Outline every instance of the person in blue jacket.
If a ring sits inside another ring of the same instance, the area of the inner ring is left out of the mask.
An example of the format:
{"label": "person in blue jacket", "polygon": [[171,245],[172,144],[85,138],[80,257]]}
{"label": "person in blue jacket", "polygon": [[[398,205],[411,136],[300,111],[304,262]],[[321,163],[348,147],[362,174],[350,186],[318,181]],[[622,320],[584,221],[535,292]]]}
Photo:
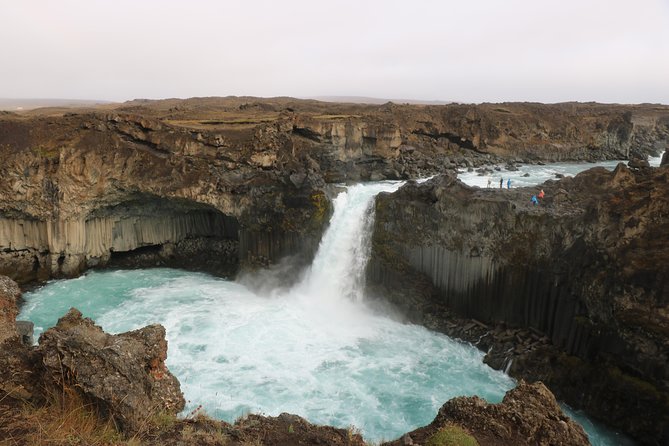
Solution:
{"label": "person in blue jacket", "polygon": [[531,200],[531,201],[535,206],[539,204],[538,200],[536,195],[532,195]]}
{"label": "person in blue jacket", "polygon": [[511,181],[510,177],[507,181],[507,189],[510,189]]}

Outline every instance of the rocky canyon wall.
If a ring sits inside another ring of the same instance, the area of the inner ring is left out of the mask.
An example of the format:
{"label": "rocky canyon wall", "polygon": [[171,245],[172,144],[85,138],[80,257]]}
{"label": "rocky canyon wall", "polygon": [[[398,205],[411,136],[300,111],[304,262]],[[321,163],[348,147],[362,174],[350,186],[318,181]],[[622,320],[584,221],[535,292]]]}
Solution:
{"label": "rocky canyon wall", "polygon": [[[663,151],[669,143],[669,107],[660,105],[544,104],[518,103],[440,106],[335,104],[280,98],[196,98],[187,100],[136,101],[94,110],[44,110],[20,114],[0,113],[0,271],[22,283],[78,274],[87,268],[106,265],[139,266],[167,265],[209,270],[229,277],[240,268],[265,267],[287,256],[295,256],[297,268],[310,262],[331,212],[330,183],[414,178],[492,163],[641,158]],[[514,357],[509,373],[547,382],[558,396],[652,444],[669,441],[669,283],[668,170],[664,168],[632,171],[620,166],[614,173],[598,170],[543,186],[547,194],[539,207],[530,206],[529,197],[539,189],[483,190],[468,188],[446,175],[420,186],[413,184],[378,199],[368,282],[419,322],[443,319],[444,310],[455,311],[484,325],[499,322],[532,330],[550,341],[551,349],[540,354],[514,355],[513,345],[503,352]]]}
{"label": "rocky canyon wall", "polygon": [[644,158],[649,154],[661,153],[669,144],[669,108],[662,106],[621,106],[571,103],[550,105],[526,103],[486,104],[474,105],[453,104],[445,106],[414,106],[389,103],[375,108],[369,107],[352,110],[350,115],[334,115],[330,118],[299,115],[295,117],[293,131],[333,151],[335,161],[345,162],[366,157],[394,160],[394,168],[400,173],[410,167],[409,154],[427,155],[428,160],[441,162],[460,161],[463,153],[467,153],[473,162],[507,159],[557,161]]}
{"label": "rocky canyon wall", "polygon": [[[554,353],[519,357],[510,367],[511,374],[542,379],[561,397],[652,445],[666,440],[669,433],[669,366],[669,270],[669,227],[668,170],[664,168],[631,171],[622,164],[613,172],[595,168],[576,177],[542,184],[547,196],[537,207],[528,200],[539,188],[502,190],[470,188],[447,175],[421,185],[409,184],[394,194],[384,194],[377,197],[375,230],[368,276],[371,288],[381,292],[416,321],[425,322],[449,310],[491,326],[502,321],[509,326],[525,328],[549,337]],[[506,353],[513,358],[514,346]]]}
{"label": "rocky canyon wall", "polygon": [[[0,218],[0,246],[4,249],[0,254],[0,272],[22,282],[44,279],[51,277],[70,277],[78,274],[89,268],[108,264],[114,254],[131,252],[141,248],[153,247],[160,248],[165,261],[184,256],[183,250],[174,250],[175,245],[182,244],[187,240],[208,239],[212,245],[217,241],[226,242],[228,252],[221,256],[222,273],[235,272],[238,246],[238,225],[236,220],[214,211],[198,211],[186,213],[173,213],[169,207],[152,215],[135,215],[128,213],[78,220],[36,221]],[[159,263],[165,263],[156,258]]]}
{"label": "rocky canyon wall", "polygon": [[[241,266],[252,267],[276,261],[282,256],[296,254],[306,258],[313,254],[330,210],[322,180],[296,161],[287,169],[265,169],[258,154],[267,150],[230,146],[223,142],[139,116],[86,114],[52,117],[0,119],[0,155],[2,180],[0,184],[0,271],[23,283],[53,277],[72,277],[91,267],[108,265],[139,266],[167,265],[203,269],[227,276],[233,275]],[[283,147],[275,146],[275,156],[282,156]],[[268,249],[276,245],[282,249]]]}
{"label": "rocky canyon wall", "polygon": [[[330,182],[424,177],[450,168],[522,160],[528,162],[644,158],[649,154],[657,155],[669,146],[669,107],[655,104],[629,105],[585,103],[542,104],[532,103],[417,105],[388,103],[381,105],[331,103],[283,98],[266,99],[242,97],[232,98],[194,98],[186,100],[134,101],[118,106],[117,111],[151,116],[167,125],[190,129],[199,140],[254,149],[252,159],[264,168],[273,168],[287,161],[286,153],[296,157],[308,157],[310,166]],[[289,149],[282,154],[276,151],[277,146]]]}
{"label": "rocky canyon wall", "polygon": [[0,244],[2,271],[21,281],[76,274],[86,268],[119,260],[124,266],[166,264],[181,265],[175,259],[182,252],[184,261],[211,247],[226,262],[207,261],[210,269],[229,276],[239,267],[268,265],[287,255],[297,255],[302,265],[312,257],[329,214],[328,183],[415,178],[483,164],[522,161],[588,160],[646,156],[666,147],[669,135],[669,108],[662,106],[626,106],[591,104],[453,104],[444,106],[332,104],[282,98],[267,100],[251,98],[198,98],[186,100],[135,101],[99,111],[37,111],[24,114],[4,113],[0,118]]}

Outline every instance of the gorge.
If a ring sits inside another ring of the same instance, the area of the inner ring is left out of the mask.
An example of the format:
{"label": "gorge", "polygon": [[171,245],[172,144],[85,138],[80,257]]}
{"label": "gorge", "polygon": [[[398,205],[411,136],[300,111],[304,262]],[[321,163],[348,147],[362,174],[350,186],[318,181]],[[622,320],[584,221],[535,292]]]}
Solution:
{"label": "gorge", "polygon": [[[90,268],[168,266],[208,271],[224,277],[270,268],[289,254],[294,260],[278,274],[282,289],[300,284],[299,272],[311,263],[334,209],[331,203],[340,181],[397,180],[444,174],[422,185],[411,183],[395,193],[378,197],[367,279],[371,293],[388,300],[412,321],[472,341],[479,329],[492,334],[479,348],[493,347],[486,362],[515,376],[544,380],[558,396],[622,428],[646,444],[661,444],[666,438],[666,295],[663,267],[666,263],[666,168],[618,168],[612,175],[596,171],[544,185],[548,196],[538,209],[529,208],[530,189],[475,191],[455,181],[452,170],[500,163],[512,168],[520,162],[638,158],[659,154],[668,139],[667,108],[660,106],[607,106],[595,104],[504,104],[473,106],[325,105],[307,101],[230,98],[226,100],[136,101],[111,110],[70,113],[43,110],[38,116],[6,115],[0,118],[0,146],[3,159],[0,272],[22,283],[78,275]],[[325,275],[315,283],[316,290],[330,289]],[[332,314],[346,305],[336,300],[328,306]],[[536,348],[525,340],[534,336],[542,340]],[[508,352],[531,345],[533,352]],[[595,376],[605,376],[599,387],[592,384]],[[511,330],[511,339],[501,340]]]}

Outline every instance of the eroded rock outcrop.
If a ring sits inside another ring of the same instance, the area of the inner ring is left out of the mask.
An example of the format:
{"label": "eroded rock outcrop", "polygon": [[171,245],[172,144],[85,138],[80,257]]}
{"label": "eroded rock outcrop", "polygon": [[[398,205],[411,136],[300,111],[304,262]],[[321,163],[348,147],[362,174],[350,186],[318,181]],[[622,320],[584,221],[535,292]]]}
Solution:
{"label": "eroded rock outcrop", "polygon": [[28,401],[39,399],[41,394],[34,372],[35,358],[30,349],[21,339],[16,328],[16,316],[18,312],[17,303],[21,295],[18,285],[12,280],[5,276],[0,276],[0,399],[5,399],[11,401]]}
{"label": "eroded rock outcrop", "polygon": [[420,322],[439,320],[449,311],[491,325],[501,322],[550,338],[551,346],[527,352],[513,336],[505,341],[503,354],[512,360],[509,373],[546,382],[559,397],[651,444],[669,440],[669,271],[669,170],[663,168],[632,171],[621,164],[613,173],[598,167],[572,178],[542,184],[546,196],[537,207],[529,200],[541,187],[505,190],[471,188],[446,175],[421,185],[409,184],[394,194],[381,194],[377,200],[372,256],[368,269],[370,284],[384,287],[383,293]]}
{"label": "eroded rock outcrop", "polygon": [[589,445],[589,440],[582,427],[565,415],[552,394],[542,383],[528,384],[522,381],[516,387],[508,392],[500,404],[490,404],[478,397],[459,397],[450,400],[441,407],[436,417],[431,424],[411,432],[396,441],[384,444],[388,446],[421,445],[428,444],[430,439],[442,428],[453,425],[462,427],[474,437],[480,446],[515,445],[539,446],[560,445],[568,446]]}
{"label": "eroded rock outcrop", "polygon": [[91,320],[83,317],[77,309],[72,309],[59,320],[57,325],[40,335],[38,353],[41,357],[45,387],[53,389],[72,388],[98,407],[104,416],[113,417],[126,433],[130,433],[141,430],[150,418],[159,414],[175,415],[184,408],[185,403],[178,380],[168,371],[164,363],[167,353],[167,344],[164,327],[157,325],[151,325],[141,329],[115,335],[107,334]]}
{"label": "eroded rock outcrop", "polygon": [[18,336],[16,325],[16,317],[18,313],[17,302],[21,294],[19,287],[13,280],[5,276],[0,276],[0,344],[7,339]]}

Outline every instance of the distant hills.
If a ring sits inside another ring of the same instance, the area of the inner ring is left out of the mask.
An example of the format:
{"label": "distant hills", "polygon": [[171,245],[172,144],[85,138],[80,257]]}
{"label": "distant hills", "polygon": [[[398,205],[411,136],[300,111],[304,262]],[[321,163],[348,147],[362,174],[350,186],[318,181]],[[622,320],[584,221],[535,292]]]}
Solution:
{"label": "distant hills", "polygon": [[[86,108],[114,104],[112,101],[98,100],[64,99],[28,98],[0,98],[0,111],[22,111],[31,110],[39,108]],[[446,105],[454,102],[450,101],[404,99],[393,99],[357,96],[318,96],[316,97],[306,97],[302,99],[308,99],[326,102],[379,105],[391,102],[399,104],[438,105]],[[139,100],[129,101],[131,103],[140,102]],[[264,99],[262,98],[252,98],[255,99]]]}
{"label": "distant hills", "polygon": [[13,111],[30,110],[38,108],[49,107],[69,108],[90,107],[100,105],[112,104],[112,101],[96,100],[61,99],[47,99],[33,98],[29,99],[23,98],[0,98],[0,110],[9,111]]}
{"label": "distant hills", "polygon": [[369,97],[359,96],[318,96],[314,97],[304,98],[327,102],[348,103],[371,104],[384,104],[390,102],[398,104],[434,105],[444,105],[452,103],[454,101],[425,100],[407,99],[389,99]]}

